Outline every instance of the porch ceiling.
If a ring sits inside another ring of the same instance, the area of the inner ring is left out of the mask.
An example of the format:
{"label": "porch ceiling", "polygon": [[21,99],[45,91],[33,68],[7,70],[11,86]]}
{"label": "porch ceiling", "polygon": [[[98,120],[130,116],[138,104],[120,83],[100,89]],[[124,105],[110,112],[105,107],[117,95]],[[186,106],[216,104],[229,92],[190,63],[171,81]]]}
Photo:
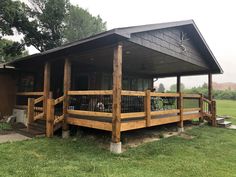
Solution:
{"label": "porch ceiling", "polygon": [[[202,67],[195,65],[165,54],[144,47],[130,42],[124,42],[123,49],[123,73],[128,74],[148,76],[157,77],[164,77],[180,75],[185,75],[204,74],[208,73],[207,68]],[[105,47],[79,54],[75,54],[70,57],[72,61],[78,64],[78,66],[82,66],[86,67],[91,68],[90,70],[110,72],[114,71],[113,70],[113,45]]]}

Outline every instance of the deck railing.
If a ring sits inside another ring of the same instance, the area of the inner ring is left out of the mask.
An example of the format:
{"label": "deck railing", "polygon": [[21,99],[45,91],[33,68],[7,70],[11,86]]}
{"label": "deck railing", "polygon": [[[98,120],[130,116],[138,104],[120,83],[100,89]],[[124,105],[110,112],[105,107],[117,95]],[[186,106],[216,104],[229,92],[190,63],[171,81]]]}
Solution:
{"label": "deck railing", "polygon": [[[141,128],[171,123],[179,123],[179,125],[183,125],[183,121],[198,118],[202,119],[204,118],[215,125],[215,118],[216,114],[215,109],[215,101],[211,101],[206,99],[200,94],[172,93],[162,93],[152,92],[148,90],[146,91],[135,91],[121,90],[121,100],[120,123],[121,121],[120,131],[124,131]],[[47,104],[47,113],[42,112],[37,115],[34,113],[36,105],[42,102],[44,98],[38,93],[33,94],[41,97],[35,98],[29,98],[28,103],[28,107],[29,113],[28,117],[30,121],[34,121],[43,115],[47,114],[47,134],[52,135],[53,131],[53,126],[61,121],[65,121],[70,124],[105,130],[112,131],[112,119],[113,115],[112,110],[112,104],[113,90],[88,90],[84,91],[68,91],[67,95],[68,97],[68,106],[66,109],[66,116],[64,113],[62,103],[66,101],[64,96],[54,99],[48,99]],[[30,95],[28,92],[26,95]]]}
{"label": "deck railing", "polygon": [[36,120],[39,119],[43,118],[45,115],[44,111],[43,110],[43,103],[44,99],[43,92],[17,92],[16,95],[16,104],[14,107],[18,109],[23,109],[27,110],[27,118],[28,124],[31,123]]}

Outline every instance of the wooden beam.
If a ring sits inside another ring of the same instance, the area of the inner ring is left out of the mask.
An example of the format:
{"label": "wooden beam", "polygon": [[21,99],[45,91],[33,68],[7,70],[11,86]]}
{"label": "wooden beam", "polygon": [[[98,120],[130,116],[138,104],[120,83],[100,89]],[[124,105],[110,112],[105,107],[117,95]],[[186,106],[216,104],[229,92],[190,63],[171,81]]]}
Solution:
{"label": "wooden beam", "polygon": [[163,93],[151,92],[150,94],[151,96],[164,97],[179,97],[179,93]]}
{"label": "wooden beam", "polygon": [[211,110],[212,116],[212,126],[216,127],[217,126],[216,117],[216,102],[217,101],[213,100],[211,106],[212,106]]}
{"label": "wooden beam", "polygon": [[145,102],[146,100],[145,105],[146,119],[146,126],[149,127],[151,126],[151,97],[150,90],[147,90],[146,93]]}
{"label": "wooden beam", "polygon": [[201,117],[199,120],[201,122],[205,121],[204,120],[203,113],[204,109],[203,98],[203,94],[200,94],[199,104]]}
{"label": "wooden beam", "polygon": [[138,118],[147,116],[146,115],[145,112],[133,112],[131,113],[121,113],[121,119]]}
{"label": "wooden beam", "polygon": [[212,75],[210,72],[208,75],[208,98],[211,102],[212,100]]}
{"label": "wooden beam", "polygon": [[91,120],[82,119],[70,117],[69,116],[66,120],[67,123],[69,124],[81,126],[86,127],[98,129],[102,130],[111,131],[112,131],[112,124],[108,122],[102,122]]}
{"label": "wooden beam", "polygon": [[194,98],[200,98],[200,94],[188,94],[184,93],[181,95],[185,98],[191,98],[189,99]]}
{"label": "wooden beam", "polygon": [[[69,106],[69,102],[68,91],[70,90],[71,84],[71,61],[69,59],[65,59],[64,70],[64,85],[63,89],[64,92],[63,97],[64,95],[63,108],[64,119],[68,118],[67,117],[67,113],[68,115],[67,111]],[[63,122],[63,130],[65,131],[69,129],[69,128],[65,120]]]}
{"label": "wooden beam", "polygon": [[146,121],[144,120],[136,120],[138,121],[133,121],[125,122],[121,123],[121,131],[124,131],[137,129],[146,127]]}
{"label": "wooden beam", "polygon": [[46,135],[47,137],[51,137],[53,136],[54,118],[54,100],[52,99],[48,99],[47,102],[47,106],[46,121]]}
{"label": "wooden beam", "polygon": [[202,109],[200,108],[187,108],[183,109],[183,112],[194,112],[198,111],[198,112]]}
{"label": "wooden beam", "polygon": [[16,96],[43,96],[44,94],[44,92],[18,92],[17,91]]}
{"label": "wooden beam", "polygon": [[33,122],[34,120],[34,103],[35,99],[33,98],[28,98],[28,102],[27,113],[28,124]]}
{"label": "wooden beam", "polygon": [[183,95],[180,91],[179,105],[179,112],[180,120],[178,124],[179,127],[182,128],[183,128],[184,124],[183,119],[183,100],[184,102],[183,97]]}
{"label": "wooden beam", "polygon": [[122,90],[121,93],[122,96],[145,96],[145,92],[139,91],[134,91]]}
{"label": "wooden beam", "polygon": [[79,110],[67,110],[67,113],[70,114],[76,115],[87,116],[97,117],[108,118],[112,118],[112,113],[102,112],[87,111]]}
{"label": "wooden beam", "polygon": [[199,113],[195,113],[193,114],[186,114],[181,117],[183,117],[182,120],[191,120],[196,118],[200,118],[201,116],[201,114]]}
{"label": "wooden beam", "polygon": [[112,119],[112,142],[116,143],[120,142],[121,121],[121,99],[122,81],[122,46],[123,45],[119,44],[114,48],[113,68],[113,95],[112,114],[113,118]]}
{"label": "wooden beam", "polygon": [[165,110],[157,111],[153,111],[151,112],[151,116],[168,115],[166,114],[175,114],[180,113],[180,110],[178,109],[173,109],[169,110]]}
{"label": "wooden beam", "polygon": [[166,124],[177,122],[181,121],[180,120],[180,116],[169,116],[171,117],[166,117],[162,118],[154,119],[151,120],[151,126],[154,126]]}
{"label": "wooden beam", "polygon": [[176,88],[176,92],[179,92],[177,93],[181,92],[181,77],[179,76],[177,76],[177,81]]}
{"label": "wooden beam", "polygon": [[88,90],[84,91],[68,91],[68,95],[77,95],[75,96],[80,95],[112,95],[112,90]]}
{"label": "wooden beam", "polygon": [[50,85],[51,69],[51,64],[48,62],[46,62],[44,68],[44,85],[43,94],[44,98],[43,103],[43,112],[45,112],[46,114],[47,110],[47,99],[48,99],[50,95],[49,96],[50,92]]}

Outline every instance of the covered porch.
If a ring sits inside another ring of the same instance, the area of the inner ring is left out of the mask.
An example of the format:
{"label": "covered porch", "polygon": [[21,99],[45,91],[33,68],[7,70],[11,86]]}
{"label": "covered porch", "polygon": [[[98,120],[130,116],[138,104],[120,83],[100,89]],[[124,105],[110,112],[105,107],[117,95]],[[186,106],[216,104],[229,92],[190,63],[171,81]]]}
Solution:
{"label": "covered porch", "polygon": [[[21,105],[16,103],[16,108],[27,109],[28,126],[40,119],[46,121],[46,133],[47,137],[52,137],[55,130],[61,127],[63,128],[63,137],[69,136],[69,124],[74,125],[110,131],[112,135],[111,151],[119,152],[121,148],[120,138],[121,132],[130,130],[172,123],[176,123],[180,131],[184,131],[184,121],[195,119],[206,120],[214,126],[216,125],[216,103],[212,98],[212,74],[218,73],[217,63],[202,60],[207,52],[195,48],[195,43],[200,41],[199,36],[190,32],[192,30],[192,24],[182,24],[181,30],[189,34],[193,41],[187,42],[185,46],[168,50],[163,44],[159,46],[158,50],[150,40],[146,40],[147,33],[140,37],[140,31],[136,31],[132,33],[132,30],[128,29],[131,34],[130,38],[112,33],[108,35],[103,34],[87,39],[81,41],[76,44],[72,44],[16,61],[12,65],[32,77],[32,87],[26,86],[29,90],[17,93],[18,100]],[[181,82],[181,76],[199,75],[202,74],[208,75],[208,80],[209,94],[207,98],[200,94],[190,94],[182,93],[180,88]],[[153,90],[153,78],[176,77],[177,88],[176,93],[158,93]],[[177,37],[181,37],[182,32],[172,32],[169,30],[163,38],[170,42],[167,46],[171,49],[171,45]],[[178,49],[178,53],[173,51]]]}

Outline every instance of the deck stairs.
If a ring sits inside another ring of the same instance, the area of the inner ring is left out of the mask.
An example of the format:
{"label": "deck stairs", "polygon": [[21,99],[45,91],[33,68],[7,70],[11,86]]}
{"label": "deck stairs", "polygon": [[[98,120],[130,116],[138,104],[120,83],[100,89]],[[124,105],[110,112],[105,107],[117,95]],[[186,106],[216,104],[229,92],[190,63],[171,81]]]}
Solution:
{"label": "deck stairs", "polygon": [[233,124],[231,123],[232,122],[226,121],[224,117],[217,117],[216,119],[217,125],[218,127],[227,128],[231,126]]}
{"label": "deck stairs", "polygon": [[[22,128],[23,129],[18,129],[17,132],[23,135],[30,137],[44,137],[46,133],[46,120],[44,119],[39,119],[33,122],[28,124],[28,127]],[[54,126],[54,132],[60,128],[61,128],[61,124],[59,123]]]}

